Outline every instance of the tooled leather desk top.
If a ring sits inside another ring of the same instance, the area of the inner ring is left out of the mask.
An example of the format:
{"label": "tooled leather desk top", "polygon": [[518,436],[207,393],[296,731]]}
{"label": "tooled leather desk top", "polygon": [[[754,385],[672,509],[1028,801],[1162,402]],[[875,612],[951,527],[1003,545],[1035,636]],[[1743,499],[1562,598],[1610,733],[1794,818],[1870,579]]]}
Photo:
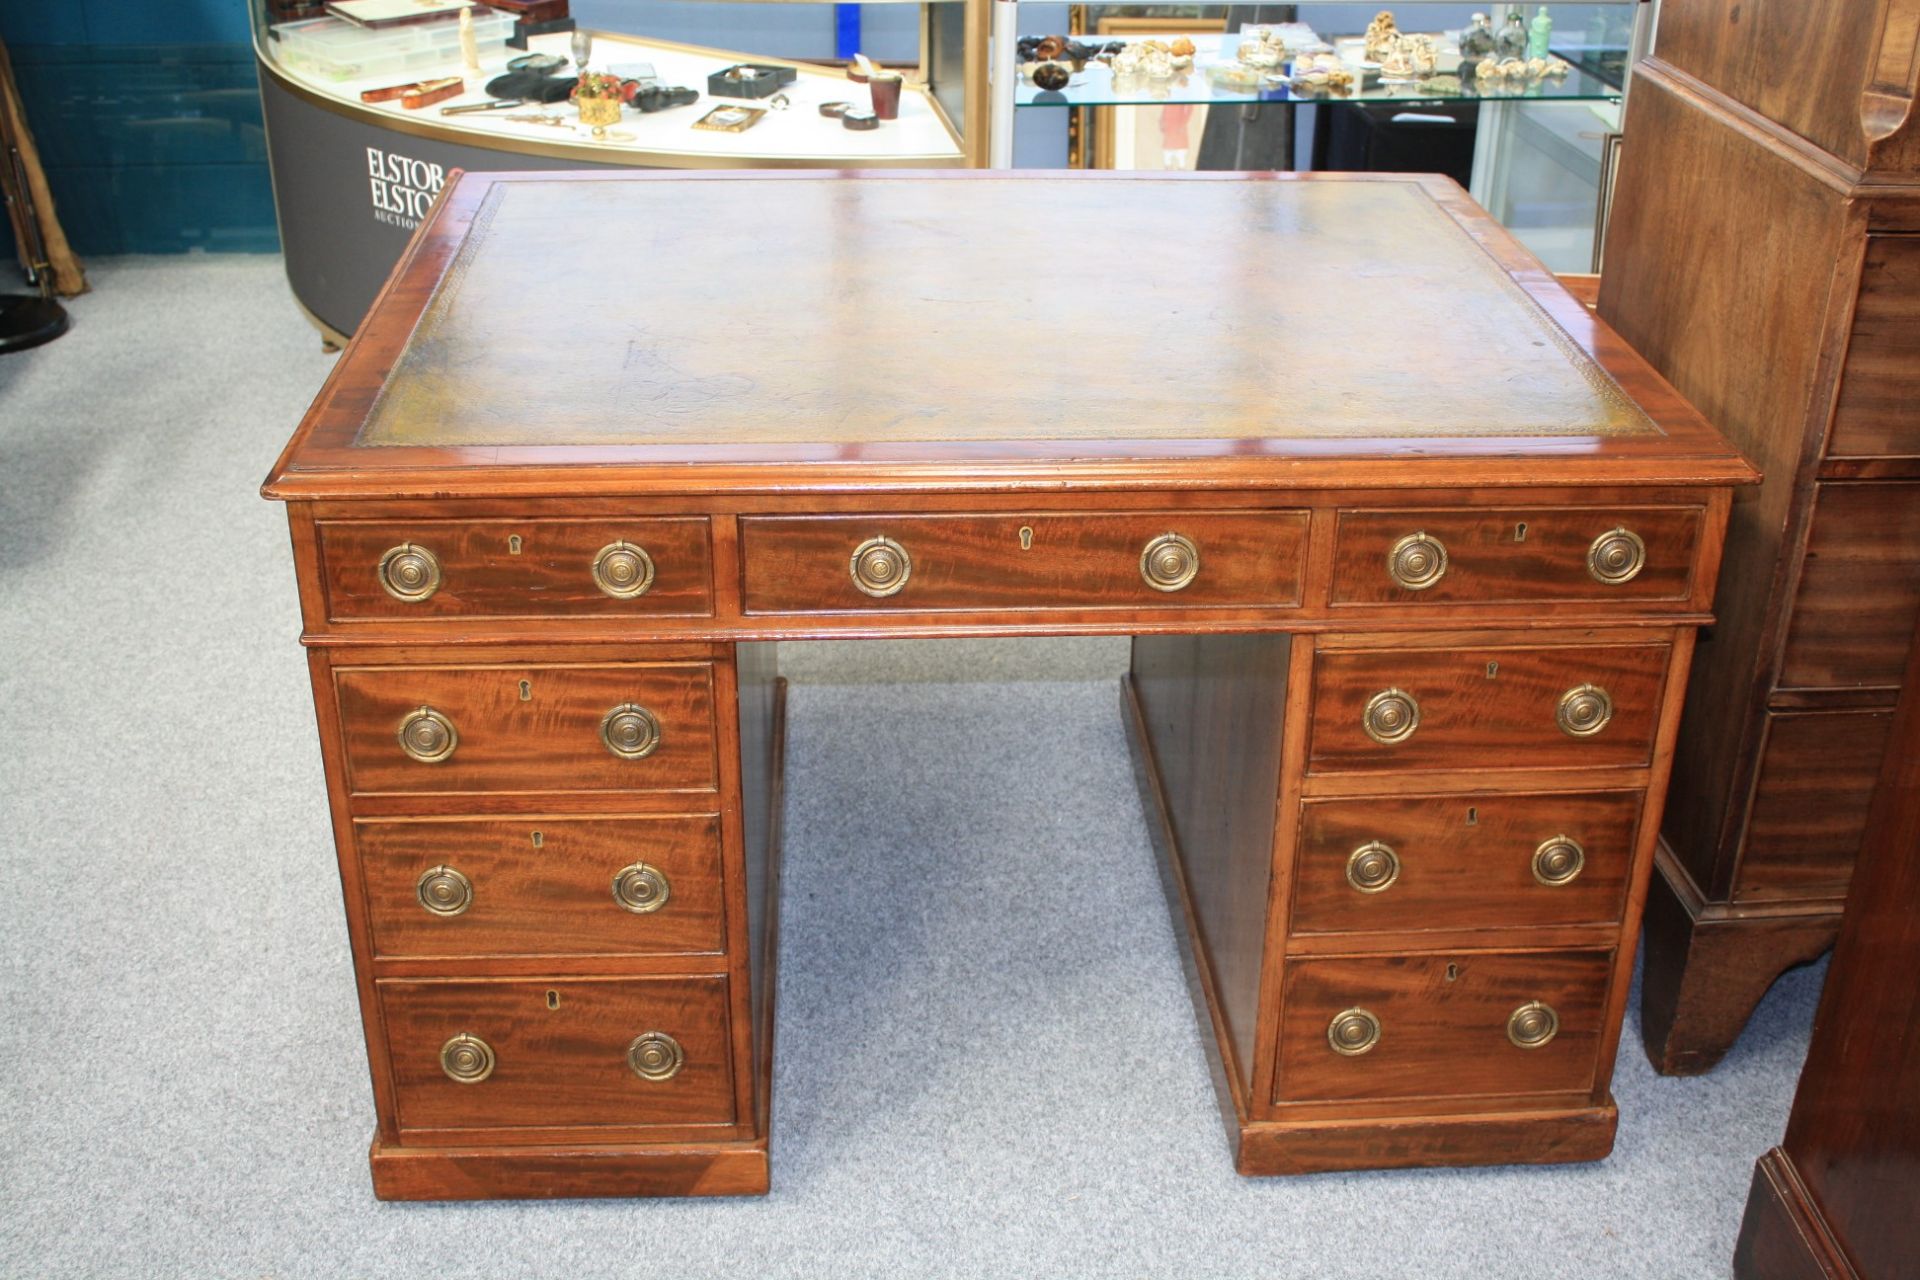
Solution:
{"label": "tooled leather desk top", "polygon": [[847,176],[470,174],[451,186],[267,488],[293,497],[298,472],[581,462],[884,462],[1008,458],[1060,460],[1389,454],[1588,456],[1713,455],[1722,480],[1741,468],[1722,440],[1452,185],[1435,178],[1371,175],[1128,179],[990,174]]}

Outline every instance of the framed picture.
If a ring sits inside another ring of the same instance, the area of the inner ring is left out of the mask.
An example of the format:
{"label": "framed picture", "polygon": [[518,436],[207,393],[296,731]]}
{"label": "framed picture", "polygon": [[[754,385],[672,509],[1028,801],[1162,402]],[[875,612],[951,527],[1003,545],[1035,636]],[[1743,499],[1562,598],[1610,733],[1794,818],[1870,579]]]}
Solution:
{"label": "framed picture", "polygon": [[[1097,169],[1185,171],[1196,169],[1200,142],[1209,109],[1206,104],[1158,103],[1124,106],[1105,106],[1092,108],[1093,167]],[[1102,17],[1095,23],[1095,32],[1103,37],[1124,38],[1163,34],[1219,34],[1227,29],[1226,19],[1138,18]]]}

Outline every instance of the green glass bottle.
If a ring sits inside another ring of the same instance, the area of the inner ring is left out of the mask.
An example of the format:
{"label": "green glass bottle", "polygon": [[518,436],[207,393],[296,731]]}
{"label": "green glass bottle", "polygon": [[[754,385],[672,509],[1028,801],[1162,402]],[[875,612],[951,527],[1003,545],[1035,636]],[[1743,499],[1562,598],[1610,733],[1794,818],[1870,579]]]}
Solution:
{"label": "green glass bottle", "polygon": [[1529,59],[1543,59],[1549,56],[1549,47],[1553,24],[1546,5],[1541,5],[1531,21],[1527,45],[1527,55]]}

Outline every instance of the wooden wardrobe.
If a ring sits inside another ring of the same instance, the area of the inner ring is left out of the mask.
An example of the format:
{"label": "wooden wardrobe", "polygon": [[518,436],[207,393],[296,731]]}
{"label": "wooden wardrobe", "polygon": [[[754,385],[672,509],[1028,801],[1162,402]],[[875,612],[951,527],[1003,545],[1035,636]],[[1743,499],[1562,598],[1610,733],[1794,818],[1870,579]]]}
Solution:
{"label": "wooden wardrobe", "polygon": [[1920,607],[1920,127],[1913,112],[1920,59],[1920,0],[1664,0],[1653,55],[1637,66],[1625,122],[1625,139],[1597,310],[1765,471],[1765,485],[1738,495],[1727,545],[1716,626],[1702,638],[1691,681],[1648,909],[1642,1026],[1652,1063],[1664,1073],[1701,1073],[1718,1062],[1780,971],[1816,957],[1833,942]]}

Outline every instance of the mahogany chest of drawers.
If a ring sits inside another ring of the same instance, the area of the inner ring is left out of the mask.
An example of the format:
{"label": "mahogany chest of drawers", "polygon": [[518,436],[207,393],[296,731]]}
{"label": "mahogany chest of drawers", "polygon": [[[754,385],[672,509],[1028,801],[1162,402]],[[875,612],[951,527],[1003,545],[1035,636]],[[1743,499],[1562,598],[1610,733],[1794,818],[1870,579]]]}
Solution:
{"label": "mahogany chest of drawers", "polygon": [[1641,1026],[1655,1068],[1685,1075],[1709,1070],[1732,1044],[1767,988],[1784,969],[1816,957],[1833,942],[1902,685],[1907,642],[1920,615],[1920,112],[1919,8],[1908,0],[1811,5],[1792,0],[1663,0],[1657,50],[1636,66],[1598,311],[1767,473],[1764,486],[1743,492],[1730,519],[1720,620],[1703,643],[1675,761],[1674,796],[1649,900]]}
{"label": "mahogany chest of drawers", "polygon": [[[372,1160],[378,1194],[402,1198],[757,1192],[767,1188],[783,713],[774,642],[807,637],[1110,633],[1136,637],[1123,699],[1242,1172],[1600,1158],[1616,1118],[1608,1087],[1695,629],[1708,619],[1731,492],[1754,473],[1698,416],[1443,178],[1166,179],[483,174],[452,183],[266,485],[287,504],[378,1117]],[[1117,307],[1111,283],[1033,275],[1066,242],[1096,259],[1155,258]],[[746,289],[790,304],[778,322],[712,308]],[[591,225],[627,251],[592,253],[565,229]]]}

